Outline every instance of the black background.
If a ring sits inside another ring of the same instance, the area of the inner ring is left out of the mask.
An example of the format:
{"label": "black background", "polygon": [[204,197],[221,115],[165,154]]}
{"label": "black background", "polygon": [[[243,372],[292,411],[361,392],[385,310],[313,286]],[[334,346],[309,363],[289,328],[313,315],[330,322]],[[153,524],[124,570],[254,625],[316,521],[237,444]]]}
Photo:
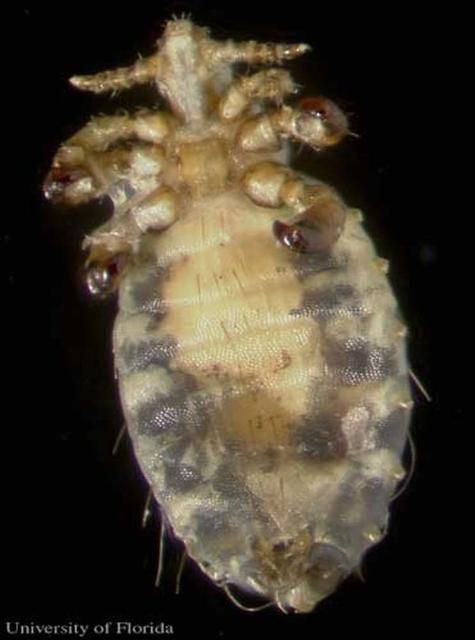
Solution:
{"label": "black background", "polygon": [[[6,149],[1,227],[5,303],[3,459],[5,497],[2,524],[8,535],[4,544],[2,615],[5,619],[41,623],[83,622],[92,625],[111,620],[173,623],[176,638],[227,638],[250,637],[342,638],[350,635],[372,638],[429,637],[437,632],[458,637],[470,611],[469,590],[473,578],[469,473],[473,455],[472,300],[473,214],[469,192],[473,168],[469,166],[473,152],[469,17],[459,2],[435,9],[435,3],[304,3],[299,0],[274,6],[270,3],[153,2],[113,3],[74,3],[22,8],[4,17],[4,140]],[[416,405],[412,429],[417,449],[417,467],[409,488],[393,507],[390,534],[364,561],[365,584],[352,577],[311,615],[287,616],[273,610],[252,614],[239,611],[188,562],[179,596],[174,595],[175,552],[168,546],[166,575],[159,590],[153,588],[157,551],[157,515],[144,530],[140,524],[146,488],[126,442],[113,457],[110,452],[122,421],[112,370],[111,330],[116,304],[89,301],[81,285],[81,237],[106,217],[105,209],[54,210],[41,200],[40,185],[55,149],[93,113],[141,103],[152,95],[146,88],[124,94],[118,100],[81,94],[68,86],[67,77],[132,63],[137,53],[149,54],[166,18],[190,10],[196,23],[210,26],[216,38],[307,41],[314,51],[289,66],[307,94],[323,93],[336,100],[351,115],[352,129],[360,135],[319,157],[304,149],[298,158],[299,166],[336,186],[349,203],[366,211],[366,224],[382,256],[389,258],[391,279],[409,327],[411,364],[434,398],[430,405],[415,391]]]}

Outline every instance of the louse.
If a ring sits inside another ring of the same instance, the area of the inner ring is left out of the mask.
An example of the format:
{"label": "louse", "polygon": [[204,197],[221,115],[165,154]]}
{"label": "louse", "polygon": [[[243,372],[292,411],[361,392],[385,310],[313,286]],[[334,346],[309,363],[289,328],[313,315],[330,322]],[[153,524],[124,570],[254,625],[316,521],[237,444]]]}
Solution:
{"label": "louse", "polygon": [[[184,542],[187,554],[240,606],[239,591],[260,596],[284,611],[309,612],[358,567],[366,550],[381,539],[387,528],[389,502],[405,473],[400,460],[407,440],[412,405],[406,351],[406,329],[387,278],[387,262],[379,258],[362,225],[362,213],[347,206],[334,188],[313,177],[293,171],[289,164],[292,143],[307,144],[317,152],[334,145],[350,133],[347,118],[336,104],[322,96],[293,100],[297,87],[282,64],[307,52],[307,45],[217,41],[187,18],[168,21],[154,55],[139,59],[133,66],[70,79],[76,88],[97,93],[117,91],[152,81],[169,108],[93,118],[59,148],[44,184],[45,196],[55,202],[76,204],[107,196],[114,206],[110,219],[84,240],[89,292],[101,296],[118,290],[119,309],[113,335],[115,366],[124,416],[138,462],[162,511],[164,523]],[[234,66],[243,62],[261,67],[258,71],[235,77]]]}

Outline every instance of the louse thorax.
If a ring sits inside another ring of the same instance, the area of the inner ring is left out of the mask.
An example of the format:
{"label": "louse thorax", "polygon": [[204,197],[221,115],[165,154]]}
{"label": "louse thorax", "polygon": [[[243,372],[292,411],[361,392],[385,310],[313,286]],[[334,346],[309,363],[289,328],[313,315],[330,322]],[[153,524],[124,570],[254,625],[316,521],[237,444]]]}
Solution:
{"label": "louse thorax", "polygon": [[[123,410],[138,463],[160,505],[163,519],[185,543],[186,551],[218,585],[261,595],[283,610],[308,611],[335,589],[339,581],[358,567],[365,551],[382,537],[387,525],[389,501],[404,472],[401,463],[411,408],[404,328],[386,273],[386,262],[378,258],[358,211],[349,209],[334,188],[291,169],[287,149],[293,140],[319,150],[336,144],[349,132],[346,116],[332,101],[320,96],[285,104],[297,88],[281,64],[308,51],[307,45],[217,41],[187,20],[168,21],[156,53],[128,67],[70,79],[76,88],[96,92],[115,91],[146,82],[154,83],[170,108],[94,118],[59,148],[44,186],[47,198],[71,204],[107,196],[114,206],[110,220],[86,238],[89,291],[100,296],[118,289],[119,309],[114,329],[114,359]],[[249,75],[233,77],[237,61],[266,67]]]}

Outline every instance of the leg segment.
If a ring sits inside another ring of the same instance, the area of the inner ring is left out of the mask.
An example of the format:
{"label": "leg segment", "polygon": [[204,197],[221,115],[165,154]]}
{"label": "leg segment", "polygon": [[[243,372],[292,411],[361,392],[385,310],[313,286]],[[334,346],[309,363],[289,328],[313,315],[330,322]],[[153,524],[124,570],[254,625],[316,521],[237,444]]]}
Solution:
{"label": "leg segment", "polygon": [[116,207],[110,220],[96,230],[86,238],[83,244],[83,248],[88,250],[88,257],[86,261],[87,273],[87,283],[90,293],[101,296],[108,294],[116,289],[122,272],[126,267],[129,256],[138,250],[143,235],[149,231],[159,231],[169,226],[175,221],[179,214],[180,204],[178,195],[170,188],[164,186],[158,188],[139,201],[133,197],[128,203],[127,208]]}
{"label": "leg segment", "polygon": [[149,57],[151,58],[140,59],[130,67],[123,67],[112,70],[102,72],[92,75],[76,76],[70,77],[70,83],[75,87],[81,90],[88,91],[98,94],[110,91],[116,91],[129,88],[137,84],[143,84],[153,81],[155,76],[156,56]]}
{"label": "leg segment", "polygon": [[[110,193],[111,187],[120,180],[129,180],[133,188],[139,187],[141,181],[155,177],[161,172],[164,160],[163,150],[158,146],[169,134],[172,124],[169,117],[163,113],[139,113],[133,116],[104,116],[93,119],[61,146],[53,161],[52,167],[44,183],[45,196],[56,202],[78,204]],[[135,145],[133,149],[111,148],[114,144],[136,137],[144,143]]]}
{"label": "leg segment", "polygon": [[310,253],[329,250],[339,238],[344,226],[346,215],[346,207],[334,190],[325,184],[309,185],[284,166],[271,162],[264,162],[255,165],[246,171],[242,179],[244,191],[258,205],[277,208],[283,206],[289,207],[294,213],[287,222],[275,221],[274,232],[279,241],[290,249],[304,253]]}
{"label": "leg segment", "polygon": [[106,223],[98,228],[86,238],[82,247],[90,250],[89,260],[93,260],[98,256],[102,259],[103,254],[111,255],[134,252],[138,248],[137,244],[143,235],[149,231],[160,231],[171,225],[178,216],[180,208],[179,196],[174,190],[166,186],[160,186],[146,196],[139,194],[129,199],[126,207],[116,207],[112,216]]}
{"label": "leg segment", "polygon": [[232,64],[242,62],[253,64],[270,64],[281,63],[287,60],[291,60],[309,51],[310,47],[306,44],[286,44],[262,43],[254,41],[238,42],[231,40],[221,42],[208,39],[203,45],[203,55],[210,61],[212,65],[227,64]]}
{"label": "leg segment", "polygon": [[247,120],[242,125],[238,135],[238,143],[243,150],[251,152],[260,151],[273,151],[280,148],[282,139],[290,138],[318,149],[336,144],[348,133],[348,123],[345,115],[334,103],[325,98],[320,97],[303,99],[296,108],[284,106],[269,114],[262,114]]}
{"label": "leg segment", "polygon": [[94,118],[68,140],[66,144],[79,146],[89,151],[102,151],[119,141],[134,137],[144,142],[159,144],[163,142],[170,132],[173,126],[172,120],[168,114],[161,112],[151,112],[143,111],[133,115],[109,116],[102,116]]}
{"label": "leg segment", "polygon": [[296,92],[297,88],[290,75],[287,71],[273,68],[256,73],[250,76],[244,76],[239,78],[233,82],[221,100],[219,107],[219,115],[224,120],[230,120],[240,116],[243,111],[253,102],[268,99],[281,104],[286,95]]}
{"label": "leg segment", "polygon": [[[168,135],[172,126],[169,117],[160,113],[140,113],[134,116],[103,116],[92,120],[60,147],[54,159],[52,167],[45,181],[44,190],[47,197],[57,202],[76,204],[106,195],[110,197],[114,206],[111,218],[85,239],[84,246],[89,252],[87,262],[87,284],[92,294],[105,295],[116,288],[120,275],[127,263],[128,256],[138,248],[140,239],[146,231],[163,229],[174,221],[178,213],[178,198],[174,191],[160,184],[161,174],[166,161],[164,151],[160,144]],[[116,144],[133,138],[135,144],[124,147]]]}

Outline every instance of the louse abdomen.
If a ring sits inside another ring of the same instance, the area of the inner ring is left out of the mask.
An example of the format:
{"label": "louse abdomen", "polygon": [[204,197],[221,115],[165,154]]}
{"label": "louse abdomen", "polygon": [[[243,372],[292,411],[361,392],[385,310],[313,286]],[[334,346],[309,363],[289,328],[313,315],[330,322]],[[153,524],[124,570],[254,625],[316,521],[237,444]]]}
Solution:
{"label": "louse abdomen", "polygon": [[141,264],[131,268],[121,287],[120,311],[115,330],[115,352],[123,405],[138,460],[177,535],[183,539],[189,552],[214,579],[253,590],[300,610],[308,610],[359,564],[363,552],[382,536],[386,524],[389,499],[404,473],[399,461],[407,433],[409,398],[403,327],[384,270],[356,214],[350,215],[345,230],[331,254],[307,255],[292,253],[276,243],[271,232],[276,210],[255,206],[241,193],[231,190],[223,194],[194,200],[185,216],[159,236],[146,240]]}

